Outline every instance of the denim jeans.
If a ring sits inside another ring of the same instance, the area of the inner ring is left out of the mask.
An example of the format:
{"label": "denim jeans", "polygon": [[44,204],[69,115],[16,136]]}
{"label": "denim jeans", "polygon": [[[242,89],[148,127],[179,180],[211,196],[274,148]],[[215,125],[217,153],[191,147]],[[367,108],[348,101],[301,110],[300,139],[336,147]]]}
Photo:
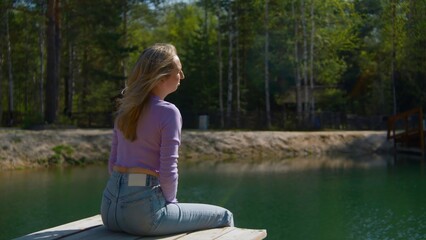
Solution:
{"label": "denim jeans", "polygon": [[118,173],[114,171],[111,175],[103,194],[101,206],[101,214],[104,225],[110,230],[115,231],[121,231],[140,236],[162,235],[192,231],[220,227],[233,226],[233,216],[231,212],[221,207],[205,204],[181,203],[166,203],[160,186],[156,177],[147,175],[146,180],[146,186],[128,186],[129,174]]}

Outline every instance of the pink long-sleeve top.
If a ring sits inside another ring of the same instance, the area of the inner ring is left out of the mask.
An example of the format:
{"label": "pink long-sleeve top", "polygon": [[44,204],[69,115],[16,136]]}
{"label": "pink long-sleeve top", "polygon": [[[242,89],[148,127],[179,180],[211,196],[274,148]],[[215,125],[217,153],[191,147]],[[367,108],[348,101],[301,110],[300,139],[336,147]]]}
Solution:
{"label": "pink long-sleeve top", "polygon": [[156,96],[152,96],[149,109],[144,117],[139,119],[137,127],[137,136],[136,140],[132,142],[124,138],[122,132],[115,126],[113,132],[113,136],[109,161],[109,171],[111,174],[113,166],[132,167],[140,167],[152,170],[159,173],[159,181],[165,198],[167,202],[177,202],[176,198],[178,182],[178,150],[181,139],[182,118],[178,109],[175,105],[163,100]]}

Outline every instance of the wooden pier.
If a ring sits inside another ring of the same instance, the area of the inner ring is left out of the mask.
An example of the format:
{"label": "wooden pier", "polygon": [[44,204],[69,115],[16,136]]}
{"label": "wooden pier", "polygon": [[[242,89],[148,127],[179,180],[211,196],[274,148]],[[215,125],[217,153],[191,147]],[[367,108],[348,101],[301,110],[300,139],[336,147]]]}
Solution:
{"label": "wooden pier", "polygon": [[121,233],[108,231],[103,225],[100,214],[95,216],[48,229],[26,235],[22,237],[16,238],[16,240],[32,240],[41,239],[46,240],[61,239],[70,240],[101,239],[113,240],[117,239],[124,240],[158,240],[236,240],[260,240],[266,238],[267,234],[266,230],[245,229],[233,227],[218,228],[193,232],[172,235],[157,237],[142,237]]}
{"label": "wooden pier", "polygon": [[421,156],[425,156],[425,131],[423,115],[422,108],[419,107],[414,109],[391,116],[388,120],[387,139],[389,140],[393,140],[395,152],[403,152],[420,154]]}

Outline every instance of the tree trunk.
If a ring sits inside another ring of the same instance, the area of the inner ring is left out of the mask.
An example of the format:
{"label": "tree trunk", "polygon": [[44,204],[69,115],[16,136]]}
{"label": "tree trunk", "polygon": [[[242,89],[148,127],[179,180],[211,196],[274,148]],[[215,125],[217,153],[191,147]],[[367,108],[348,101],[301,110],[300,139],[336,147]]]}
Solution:
{"label": "tree trunk", "polygon": [[[128,0],[123,0],[123,47],[126,48],[127,48],[127,34],[128,16]],[[124,80],[119,87],[119,89],[121,89],[125,87],[125,85],[128,73],[127,72],[127,58],[125,55],[121,61],[123,76],[123,78]]]}
{"label": "tree trunk", "polygon": [[46,95],[45,104],[46,108],[45,115],[45,121],[50,124],[54,123],[56,120],[58,106],[59,76],[60,47],[60,27],[59,16],[60,18],[59,8],[60,0],[48,0],[47,17],[47,27],[46,31],[47,41],[47,68],[46,91]]}
{"label": "tree trunk", "polygon": [[241,52],[240,45],[240,30],[239,19],[241,11],[239,6],[238,4],[235,13],[236,11],[236,18],[235,22],[236,30],[235,29],[236,35],[236,40],[235,38],[236,44],[235,48],[236,54],[236,127],[240,129],[240,123],[241,103],[241,71],[240,50]]}
{"label": "tree trunk", "polygon": [[[24,76],[25,76],[25,80],[23,81],[24,93],[24,112],[25,114],[28,112],[29,98],[29,86],[28,86],[30,83],[29,78],[30,80],[30,73],[29,71],[25,71]],[[24,47],[25,52],[30,52],[29,45],[30,47],[30,40],[29,35],[26,34],[24,38],[25,38],[24,42]],[[25,58],[25,63],[23,63],[27,66],[29,66],[29,59],[27,58]],[[24,19],[24,24],[27,25],[27,18]]]}
{"label": "tree trunk", "polygon": [[228,54],[228,73],[227,104],[226,121],[227,127],[231,127],[232,108],[233,92],[233,34],[234,34],[233,30],[232,17],[232,10],[231,6],[229,6],[228,19],[229,33]]}
{"label": "tree trunk", "polygon": [[396,42],[395,44],[396,38],[396,11],[396,4],[395,0],[392,0],[391,4],[392,10],[392,47],[391,66],[391,80],[392,84],[393,104],[393,115],[397,114],[397,107],[396,88],[395,70],[396,52]]}
{"label": "tree trunk", "polygon": [[309,87],[308,80],[308,69],[307,65],[308,57],[307,36],[307,28],[306,19],[305,8],[305,4],[304,0],[301,0],[301,19],[302,23],[303,41],[303,54],[302,71],[303,75],[304,95],[304,101],[303,108],[304,112],[303,117],[305,122],[309,113],[309,98],[308,85]]}
{"label": "tree trunk", "polygon": [[295,68],[296,89],[296,99],[297,117],[298,125],[302,119],[302,107],[301,86],[301,80],[300,73],[299,58],[298,37],[299,33],[298,32],[298,22],[295,7],[295,1],[293,1],[292,4],[292,13],[294,21],[294,48]]}
{"label": "tree trunk", "polygon": [[220,7],[220,2],[218,2],[217,12],[218,24],[217,34],[218,48],[218,59],[219,85],[219,102],[220,118],[221,128],[224,128],[225,124],[224,117],[223,93],[223,67],[221,39],[221,28],[220,23],[221,25],[220,18],[220,11],[221,5]]}
{"label": "tree trunk", "polygon": [[314,8],[314,0],[311,0],[311,33],[310,54],[310,114],[311,122],[314,123],[315,119],[315,106],[314,87],[315,89],[314,80],[314,55],[315,35],[315,29]]}
{"label": "tree trunk", "polygon": [[13,78],[12,63],[11,44],[10,39],[9,18],[9,10],[10,9],[6,10],[6,15],[5,20],[6,18],[6,36],[7,46],[8,66],[8,79],[9,77],[8,85],[9,89],[8,90],[8,104],[9,118],[8,125],[11,126],[14,124],[14,83]]}
{"label": "tree trunk", "polygon": [[67,55],[68,59],[67,66],[67,72],[65,73],[64,80],[65,95],[64,100],[64,108],[63,113],[66,117],[71,118],[73,110],[73,98],[74,88],[73,90],[74,82],[74,61],[75,51],[72,33],[71,24],[73,17],[71,12],[68,12],[66,19],[67,39],[66,38],[67,47],[66,45],[67,51]]}
{"label": "tree trunk", "polygon": [[240,100],[241,96],[240,92],[241,84],[241,72],[240,67],[241,69],[240,62],[240,51],[239,46],[240,40],[239,31],[237,31],[236,38],[236,84],[236,125],[238,129],[240,126],[240,120],[241,106],[241,102]]}
{"label": "tree trunk", "polygon": [[83,55],[81,65],[81,83],[82,91],[81,89],[80,108],[80,112],[85,113],[87,114],[88,110],[88,101],[87,99],[89,94],[88,89],[89,89],[88,85],[89,81],[89,64],[90,60],[89,59],[88,53],[89,49],[85,48],[83,50]]}
{"label": "tree trunk", "polygon": [[[44,40],[43,36],[44,28],[44,23],[40,21],[39,30],[39,46],[40,72],[38,86],[38,100],[40,116],[43,116],[44,112],[44,85]],[[44,12],[42,9],[42,13]]]}
{"label": "tree trunk", "polygon": [[[202,38],[202,49],[200,49],[201,53],[201,58],[200,60],[205,63],[201,65],[203,66],[200,70],[201,79],[207,79],[209,78],[209,74],[210,60],[210,53],[209,48],[210,50],[209,39],[209,31],[208,27],[209,23],[209,14],[208,16],[209,10],[209,5],[208,7],[209,2],[208,0],[204,0],[203,2],[204,6],[204,14]],[[203,112],[199,112],[199,114],[205,114],[209,112],[207,112],[201,111]],[[205,87],[205,85],[202,86]]]}
{"label": "tree trunk", "polygon": [[270,102],[270,98],[269,81],[270,83],[269,74],[269,17],[268,0],[265,0],[265,52],[265,57],[264,61],[265,73],[265,100],[266,120],[266,124],[268,129],[272,128],[271,127],[271,119]]}
{"label": "tree trunk", "polygon": [[73,108],[73,97],[74,89],[73,91],[74,81],[74,56],[75,52],[74,51],[74,47],[73,43],[69,42],[68,49],[68,71],[67,76],[63,79],[65,79],[65,105],[64,114],[69,118],[73,117],[72,116]]}
{"label": "tree trunk", "polygon": [[3,94],[2,83],[2,79],[3,73],[2,75],[3,59],[3,50],[0,46],[0,126],[2,126],[3,106]]}

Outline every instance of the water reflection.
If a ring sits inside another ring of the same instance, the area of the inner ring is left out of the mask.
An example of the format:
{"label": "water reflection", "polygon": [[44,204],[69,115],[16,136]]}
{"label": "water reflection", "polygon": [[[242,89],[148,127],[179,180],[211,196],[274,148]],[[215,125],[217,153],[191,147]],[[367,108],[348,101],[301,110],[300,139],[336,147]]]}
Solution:
{"label": "water reflection", "polygon": [[[264,228],[268,230],[268,240],[279,239],[426,239],[426,178],[423,161],[387,156],[357,156],[311,157],[255,162],[228,162],[216,163],[208,161],[192,164],[181,159],[180,180],[178,198],[180,202],[199,202],[221,205],[233,211],[237,226],[248,228]],[[97,214],[99,210],[100,196],[108,176],[105,166],[92,166],[77,168],[0,172],[0,239],[8,239],[46,228]]]}
{"label": "water reflection", "polygon": [[[215,169],[222,172],[297,172],[310,170],[333,169],[360,169],[385,168],[390,165],[394,165],[395,163],[393,157],[389,155],[382,155],[373,154],[369,155],[344,155],[328,156],[324,155],[320,156],[310,156],[291,158],[287,159],[253,162],[236,161],[228,162],[215,162],[207,161],[188,165],[192,168],[203,170],[210,169]],[[182,164],[186,164],[184,161]]]}
{"label": "water reflection", "polygon": [[0,239],[8,239],[50,227],[93,215],[98,213],[100,197],[102,189],[107,178],[107,172],[104,166],[89,166],[91,167],[60,168],[10,171],[0,172]]}
{"label": "water reflection", "polygon": [[426,181],[423,161],[418,158],[411,158],[372,155],[359,158],[353,156],[302,158],[256,163],[201,163],[184,169],[181,195],[184,201],[193,200],[223,205],[232,210],[237,220],[237,225],[253,228],[267,228],[269,239],[426,239],[426,208],[424,204],[426,200]]}

